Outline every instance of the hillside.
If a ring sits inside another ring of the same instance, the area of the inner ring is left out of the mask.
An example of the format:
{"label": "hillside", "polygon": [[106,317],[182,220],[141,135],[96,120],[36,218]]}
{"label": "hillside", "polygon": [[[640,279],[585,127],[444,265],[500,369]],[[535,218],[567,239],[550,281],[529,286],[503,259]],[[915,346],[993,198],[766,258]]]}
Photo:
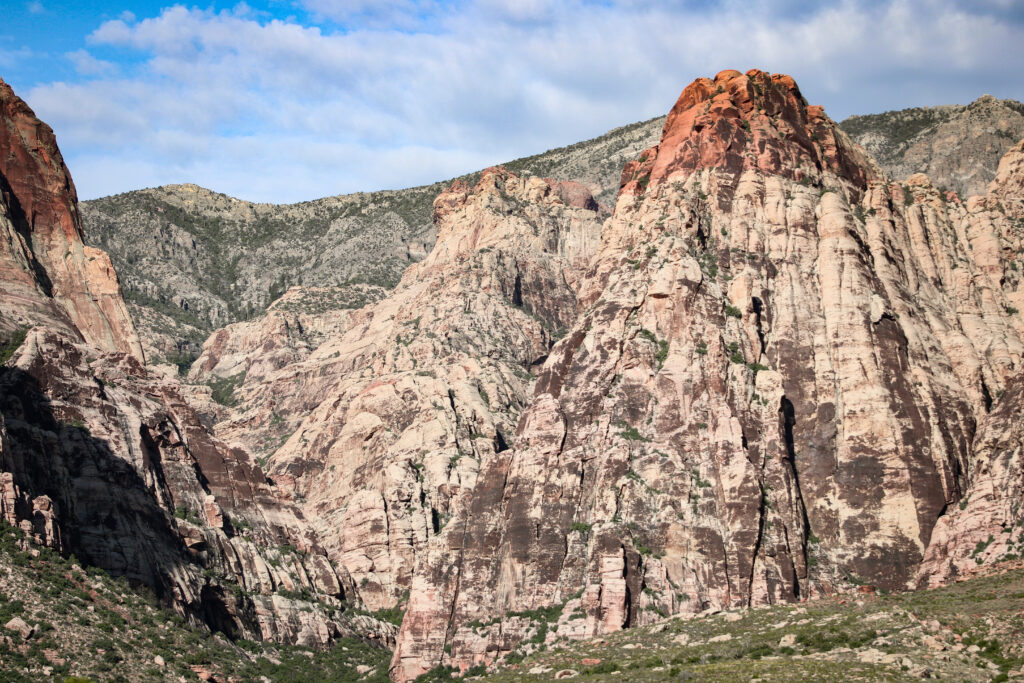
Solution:
{"label": "hillside", "polygon": [[74,557],[66,559],[47,548],[34,548],[20,531],[0,519],[0,639],[0,671],[5,682],[65,680],[82,681],[163,681],[213,676],[213,680],[253,681],[265,677],[275,681],[386,681],[387,650],[353,638],[340,639],[330,651],[230,639],[200,623],[188,623],[174,611],[165,607],[151,592],[111,576],[98,567],[83,567]]}
{"label": "hillside", "polygon": [[901,180],[915,173],[925,173],[937,186],[956,191],[962,198],[983,193],[994,176],[1000,159],[1018,141],[1024,137],[1024,104],[1013,100],[1000,100],[986,94],[969,105],[953,105],[917,108],[847,118],[839,124],[855,141],[865,147],[893,179]]}

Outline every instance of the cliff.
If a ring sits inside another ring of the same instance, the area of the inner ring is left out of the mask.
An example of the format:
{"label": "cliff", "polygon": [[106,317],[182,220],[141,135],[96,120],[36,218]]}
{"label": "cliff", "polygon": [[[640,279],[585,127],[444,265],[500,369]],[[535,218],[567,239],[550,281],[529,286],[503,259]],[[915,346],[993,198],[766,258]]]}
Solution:
{"label": "cliff", "polygon": [[52,133],[8,87],[0,81],[0,292],[0,331],[4,338],[0,383],[0,518],[26,532],[35,542],[154,589],[161,599],[189,620],[238,637],[320,646],[341,635],[358,634],[385,644],[394,638],[394,626],[350,611],[351,578],[331,563],[299,510],[270,481],[248,453],[214,438],[182,396],[179,384],[148,371],[115,274],[104,252],[83,245],[74,188]]}
{"label": "cliff", "polygon": [[973,467],[978,435],[998,409],[998,397],[1019,371],[1022,355],[1019,278],[1012,266],[1023,236],[992,194],[964,203],[939,193],[923,175],[892,185],[820,108],[807,105],[791,78],[754,71],[700,79],[685,90],[668,118],[660,142],[626,167],[615,211],[578,291],[579,317],[547,356],[510,448],[481,462],[476,485],[418,563],[391,673],[404,681],[441,664],[464,668],[557,636],[584,637],[655,621],[662,615],[790,601],[851,589],[862,582],[893,589],[914,584],[937,522],[978,484]]}

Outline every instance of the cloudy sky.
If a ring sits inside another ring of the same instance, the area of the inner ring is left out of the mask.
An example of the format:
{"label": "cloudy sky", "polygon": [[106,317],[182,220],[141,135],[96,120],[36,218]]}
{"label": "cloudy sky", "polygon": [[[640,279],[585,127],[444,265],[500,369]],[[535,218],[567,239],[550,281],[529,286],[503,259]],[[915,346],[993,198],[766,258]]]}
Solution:
{"label": "cloudy sky", "polygon": [[770,0],[748,3],[725,0],[645,2],[641,0],[260,0],[183,5],[122,0],[6,0],[0,31],[0,73],[55,131],[83,199],[173,182],[193,182],[248,200],[286,202],[348,192],[423,184],[598,135],[613,127],[666,113],[687,82],[726,68],[757,68],[793,74],[809,101],[824,105],[833,118],[913,106],[969,102],[984,93],[1024,101],[1024,3],[1020,0],[926,0],[821,2]]}

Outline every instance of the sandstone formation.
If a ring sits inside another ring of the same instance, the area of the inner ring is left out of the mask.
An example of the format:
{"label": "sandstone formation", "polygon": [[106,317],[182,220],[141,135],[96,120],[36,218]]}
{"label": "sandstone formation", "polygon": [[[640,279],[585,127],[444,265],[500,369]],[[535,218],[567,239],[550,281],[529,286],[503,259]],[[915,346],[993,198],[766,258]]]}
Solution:
{"label": "sandstone formation", "polygon": [[600,245],[578,289],[579,317],[547,356],[510,448],[481,460],[476,485],[419,559],[391,673],[405,681],[442,663],[466,668],[557,632],[579,637],[649,622],[667,614],[795,600],[869,583],[893,589],[913,584],[937,520],[973,487],[974,440],[1022,361],[1021,288],[1008,256],[1021,249],[1022,227],[1005,215],[995,194],[964,203],[941,194],[923,175],[893,185],[818,107],[809,106],[789,77],[728,71],[688,86],[670,113],[660,143],[626,167],[615,213],[602,229]]}
{"label": "sandstone formation", "polygon": [[321,646],[340,634],[360,633],[386,644],[393,640],[395,627],[364,615],[354,617],[342,600],[354,590],[348,574],[331,563],[305,519],[246,452],[213,438],[181,394],[178,383],[149,372],[107,255],[82,243],[73,186],[51,132],[6,85],[0,82],[0,245],[0,332],[5,343],[5,364],[0,367],[0,517],[30,534],[35,541],[152,588],[183,615],[233,636]]}
{"label": "sandstone formation", "polygon": [[[576,287],[600,236],[600,223],[591,196],[580,186],[517,176],[501,169],[487,169],[474,187],[457,182],[433,203],[439,238],[429,257],[407,271],[398,287],[384,301],[333,319],[337,328],[309,353],[292,344],[284,355],[278,352],[293,335],[281,333],[286,315],[273,312],[258,323],[236,323],[211,337],[189,375],[195,380],[244,377],[235,392],[240,401],[237,413],[217,425],[218,435],[259,448],[280,445],[269,464],[271,478],[288,487],[314,525],[329,555],[351,575],[362,603],[373,609],[398,605],[409,591],[416,558],[445,525],[457,501],[475,485],[480,464],[508,448],[520,413],[530,397],[530,368],[542,362],[553,342],[573,321],[577,312]],[[290,354],[296,360],[278,368],[263,360]],[[303,293],[294,290],[284,300]]]}
{"label": "sandstone formation", "polygon": [[[659,139],[622,168],[613,212],[594,198],[594,183],[571,182],[535,159],[526,164],[549,178],[492,167],[437,194],[414,247],[388,227],[383,270],[411,262],[398,282],[354,277],[343,250],[370,249],[364,218],[399,200],[336,198],[293,209],[342,240],[342,250],[312,258],[270,225],[274,211],[191,187],[144,191],[155,212],[138,214],[140,230],[157,229],[138,256],[170,263],[158,278],[135,282],[151,333],[140,346],[108,258],[82,243],[73,188],[51,134],[9,90],[4,91],[0,218],[0,336],[14,352],[0,369],[0,514],[42,543],[154,587],[184,615],[234,636],[319,645],[353,632],[395,646],[391,675],[401,682],[440,666],[468,669],[561,637],[584,638],[683,614],[801,600],[871,585],[891,589],[937,584],[1015,552],[1021,543],[1022,435],[1024,141],[1005,154],[985,193],[964,199],[919,172],[895,182],[786,76],[729,70],[688,85],[665,120]],[[177,348],[180,317],[179,311],[198,302],[195,328],[236,319],[207,338],[186,384],[141,362],[144,350],[166,355]],[[306,264],[320,274],[349,267],[343,282],[280,276]],[[238,292],[195,277],[208,266],[239,277]],[[194,242],[179,219],[190,210],[204,215],[205,238]],[[634,147],[646,134],[639,128],[603,146],[610,156]],[[400,631],[354,607],[405,612]],[[247,260],[246,239],[280,261]],[[187,294],[164,301],[172,280]],[[236,240],[219,252],[216,235]]]}
{"label": "sandstone formation", "polygon": [[84,246],[75,190],[50,127],[38,120],[32,111],[4,82],[0,80],[0,163],[0,191],[3,207],[0,217],[0,290],[7,304],[6,328],[25,322],[32,311],[62,318],[62,328],[76,330],[86,342],[99,349],[125,352],[143,360],[141,345],[121,296],[117,277],[106,254],[100,250]]}

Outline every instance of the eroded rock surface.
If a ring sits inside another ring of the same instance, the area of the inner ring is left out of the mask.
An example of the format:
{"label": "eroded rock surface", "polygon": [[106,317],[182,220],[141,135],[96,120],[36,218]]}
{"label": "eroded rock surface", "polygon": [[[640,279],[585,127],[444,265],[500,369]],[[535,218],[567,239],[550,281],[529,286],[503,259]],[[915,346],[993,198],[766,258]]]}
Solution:
{"label": "eroded rock surface", "polygon": [[52,129],[37,119],[31,109],[0,79],[0,191],[3,207],[0,214],[0,292],[5,297],[6,328],[28,321],[33,313],[57,319],[65,330],[75,330],[88,343],[100,349],[122,351],[142,360],[142,348],[121,295],[118,280],[106,253],[83,244],[75,188],[58,148]]}
{"label": "eroded rock surface", "polygon": [[353,591],[350,576],[331,562],[299,509],[270,481],[248,453],[214,438],[182,396],[177,382],[149,372],[107,254],[82,244],[74,188],[51,131],[0,81],[0,298],[0,333],[9,353],[0,369],[0,515],[41,543],[152,588],[183,615],[235,636],[321,646],[338,635],[355,633],[392,643],[396,628],[366,616],[352,617],[342,600]]}
{"label": "eroded rock surface", "polygon": [[480,463],[507,449],[532,389],[530,368],[542,362],[554,341],[576,318],[578,281],[599,241],[600,225],[593,201],[582,186],[517,176],[501,169],[488,169],[474,187],[458,182],[434,201],[439,241],[424,261],[410,268],[394,292],[383,301],[337,319],[338,327],[310,352],[275,370],[262,365],[263,353],[231,354],[230,349],[263,349],[282,340],[272,314],[256,325],[235,325],[212,338],[191,370],[194,379],[215,378],[230,371],[245,378],[235,393],[241,398],[238,413],[217,425],[218,433],[230,440],[272,442],[281,434],[287,438],[268,463],[272,479],[288,487],[316,528],[331,558],[352,576],[360,600],[372,610],[402,604],[410,588],[416,557],[445,526],[457,501],[475,486]]}
{"label": "eroded rock surface", "polygon": [[1021,225],[1007,217],[994,196],[963,203],[942,194],[922,175],[893,186],[818,107],[808,106],[790,77],[728,71],[688,86],[667,120],[661,142],[626,167],[615,213],[603,227],[600,247],[579,287],[579,317],[547,357],[510,449],[481,460],[476,485],[418,563],[391,673],[405,681],[441,663],[463,668],[491,660],[528,640],[544,640],[553,606],[559,633],[586,636],[648,622],[667,614],[792,600],[847,589],[864,582],[895,589],[912,584],[937,520],[969,487],[975,434],[1022,361],[1019,277],[1006,258],[1021,247]]}

